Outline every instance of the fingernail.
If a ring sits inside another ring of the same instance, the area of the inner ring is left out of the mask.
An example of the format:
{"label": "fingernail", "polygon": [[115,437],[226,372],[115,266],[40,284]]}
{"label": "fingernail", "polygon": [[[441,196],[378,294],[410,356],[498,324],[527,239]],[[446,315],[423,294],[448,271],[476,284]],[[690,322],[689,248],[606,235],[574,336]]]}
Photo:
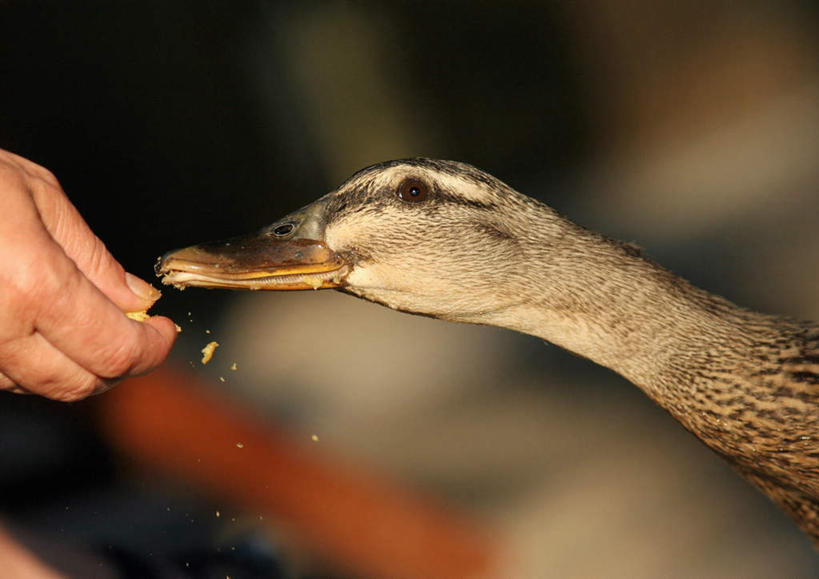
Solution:
{"label": "fingernail", "polygon": [[133,293],[141,299],[153,303],[161,297],[161,292],[140,278],[130,273],[126,272],[126,283]]}

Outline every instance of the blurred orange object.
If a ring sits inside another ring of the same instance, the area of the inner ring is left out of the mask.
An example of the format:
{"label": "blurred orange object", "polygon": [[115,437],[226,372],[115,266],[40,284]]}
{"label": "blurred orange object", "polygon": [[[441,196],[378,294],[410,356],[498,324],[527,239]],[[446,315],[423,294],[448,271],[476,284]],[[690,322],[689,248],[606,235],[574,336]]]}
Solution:
{"label": "blurred orange object", "polygon": [[120,451],[149,467],[195,484],[205,492],[287,524],[302,542],[332,565],[358,576],[422,578],[461,578],[490,576],[494,557],[491,543],[479,530],[447,512],[373,474],[341,464],[317,453],[311,444],[299,443],[267,424],[196,386],[197,376],[187,371],[162,369],[148,376],[132,379],[100,398],[102,425],[109,439]]}

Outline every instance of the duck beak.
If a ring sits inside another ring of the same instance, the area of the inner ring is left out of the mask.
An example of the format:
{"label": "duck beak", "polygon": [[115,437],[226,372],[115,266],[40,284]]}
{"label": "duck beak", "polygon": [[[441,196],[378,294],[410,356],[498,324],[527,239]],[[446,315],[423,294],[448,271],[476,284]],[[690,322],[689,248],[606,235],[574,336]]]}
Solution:
{"label": "duck beak", "polygon": [[215,242],[204,243],[169,252],[159,259],[155,267],[156,274],[162,278],[162,283],[182,289],[191,286],[210,288],[261,290],[298,290],[335,288],[342,287],[349,268],[344,259],[329,248],[323,240],[324,227],[323,204],[319,201],[253,234]]}

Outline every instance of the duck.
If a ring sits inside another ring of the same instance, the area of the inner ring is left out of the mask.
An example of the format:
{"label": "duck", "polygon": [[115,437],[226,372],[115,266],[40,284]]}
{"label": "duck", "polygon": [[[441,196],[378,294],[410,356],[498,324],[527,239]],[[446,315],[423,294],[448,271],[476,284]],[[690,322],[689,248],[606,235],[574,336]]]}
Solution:
{"label": "duck", "polygon": [[201,243],[166,253],[154,266],[164,285],[247,290],[302,290],[335,289],[399,311],[456,322],[497,326],[536,336],[608,368],[629,380],[787,512],[819,549],[819,324],[751,311],[697,287],[651,260],[634,244],[621,242],[581,227],[543,203],[521,193],[487,173],[463,162],[415,158],[377,163],[355,173],[333,192],[253,233],[221,241]]}

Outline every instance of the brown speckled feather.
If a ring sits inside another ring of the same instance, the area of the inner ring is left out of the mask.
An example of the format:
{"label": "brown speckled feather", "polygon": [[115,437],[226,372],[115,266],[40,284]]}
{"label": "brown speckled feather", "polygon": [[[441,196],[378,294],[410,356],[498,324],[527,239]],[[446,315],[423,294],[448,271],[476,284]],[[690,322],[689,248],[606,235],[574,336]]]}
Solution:
{"label": "brown speckled feather", "polygon": [[689,379],[693,387],[689,393],[669,384],[668,395],[656,400],[667,409],[688,429],[735,466],[738,471],[792,515],[803,530],[819,544],[819,388],[819,326],[765,316],[742,316],[747,333],[742,340],[736,333],[694,366],[688,359],[667,376],[666,380],[678,383]]}

